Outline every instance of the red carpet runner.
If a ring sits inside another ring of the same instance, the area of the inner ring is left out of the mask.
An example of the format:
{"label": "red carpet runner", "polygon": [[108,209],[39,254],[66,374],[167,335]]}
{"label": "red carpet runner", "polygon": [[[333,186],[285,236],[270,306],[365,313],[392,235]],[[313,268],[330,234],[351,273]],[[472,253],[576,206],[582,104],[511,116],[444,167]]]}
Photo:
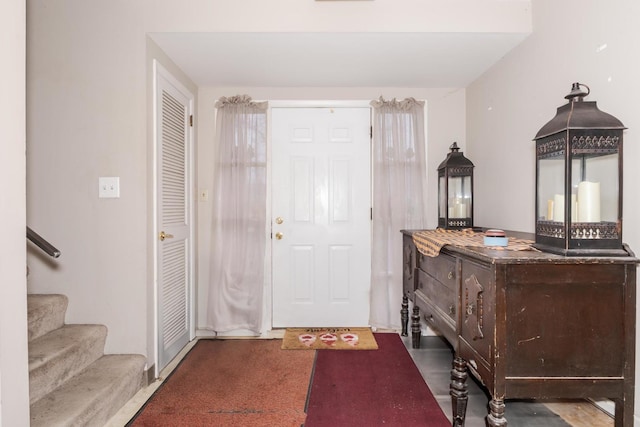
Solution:
{"label": "red carpet runner", "polygon": [[314,351],[285,351],[280,349],[281,340],[200,340],[166,381],[156,392],[145,406],[127,426],[144,427],[272,427],[300,427],[305,418],[304,408],[313,364]]}
{"label": "red carpet runner", "polygon": [[394,333],[375,333],[379,350],[347,351],[318,351],[314,372],[307,412],[307,417],[304,427],[352,427],[391,426],[414,427],[443,427],[451,425],[428,388],[401,340],[400,336]]}

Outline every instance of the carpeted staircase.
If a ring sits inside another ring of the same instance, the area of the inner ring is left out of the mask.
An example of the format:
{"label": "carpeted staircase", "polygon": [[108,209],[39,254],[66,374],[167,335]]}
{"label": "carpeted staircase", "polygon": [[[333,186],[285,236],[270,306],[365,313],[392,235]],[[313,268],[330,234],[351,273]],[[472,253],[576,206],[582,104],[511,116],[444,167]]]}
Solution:
{"label": "carpeted staircase", "polygon": [[29,362],[31,427],[40,426],[102,426],[143,386],[144,370],[146,359],[143,355],[103,355],[107,329],[104,325],[65,325],[64,320],[69,299],[63,295],[28,295]]}

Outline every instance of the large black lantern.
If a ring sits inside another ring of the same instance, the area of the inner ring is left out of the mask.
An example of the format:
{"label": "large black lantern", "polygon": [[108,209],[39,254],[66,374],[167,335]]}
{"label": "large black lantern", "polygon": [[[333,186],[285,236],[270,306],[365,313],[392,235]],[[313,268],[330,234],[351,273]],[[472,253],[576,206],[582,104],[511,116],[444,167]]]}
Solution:
{"label": "large black lantern", "polygon": [[536,217],[535,248],[562,255],[601,256],[627,255],[622,246],[622,147],[624,126],[617,118],[598,109],[596,103],[583,100],[591,92],[585,84],[574,83],[571,92],[566,97],[568,103],[558,108],[556,116],[539,130],[536,136]]}
{"label": "large black lantern", "polygon": [[451,151],[443,162],[438,166],[438,196],[438,226],[441,228],[452,229],[460,229],[473,227],[473,163],[461,153],[455,141],[450,147]]}

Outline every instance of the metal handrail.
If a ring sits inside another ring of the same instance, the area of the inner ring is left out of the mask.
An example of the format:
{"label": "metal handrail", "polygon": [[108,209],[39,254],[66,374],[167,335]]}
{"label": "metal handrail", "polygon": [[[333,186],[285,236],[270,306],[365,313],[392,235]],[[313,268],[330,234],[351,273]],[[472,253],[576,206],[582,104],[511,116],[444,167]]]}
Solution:
{"label": "metal handrail", "polygon": [[29,227],[27,225],[26,235],[27,239],[28,239],[50,256],[54,258],[58,258],[61,254],[61,252],[49,242],[43,238]]}

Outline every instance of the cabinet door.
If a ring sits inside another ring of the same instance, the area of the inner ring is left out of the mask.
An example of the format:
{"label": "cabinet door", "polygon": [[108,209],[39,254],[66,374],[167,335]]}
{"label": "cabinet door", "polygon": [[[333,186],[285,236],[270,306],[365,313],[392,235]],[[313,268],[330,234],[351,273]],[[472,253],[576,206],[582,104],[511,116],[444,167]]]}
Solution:
{"label": "cabinet door", "polygon": [[507,300],[506,316],[509,321],[506,330],[507,355],[506,362],[507,375],[515,377],[622,377],[625,367],[625,337],[625,285],[627,278],[625,266],[620,265],[592,264],[532,265],[512,266],[509,271],[509,282],[506,290]]}
{"label": "cabinet door", "polygon": [[411,297],[415,287],[415,273],[416,263],[417,249],[413,242],[412,236],[408,235],[403,235],[403,295]]}
{"label": "cabinet door", "polygon": [[462,260],[461,267],[461,293],[460,297],[461,311],[460,316],[461,320],[460,335],[486,364],[490,362],[494,339],[495,321],[495,283],[491,267],[477,264],[468,260]]}

